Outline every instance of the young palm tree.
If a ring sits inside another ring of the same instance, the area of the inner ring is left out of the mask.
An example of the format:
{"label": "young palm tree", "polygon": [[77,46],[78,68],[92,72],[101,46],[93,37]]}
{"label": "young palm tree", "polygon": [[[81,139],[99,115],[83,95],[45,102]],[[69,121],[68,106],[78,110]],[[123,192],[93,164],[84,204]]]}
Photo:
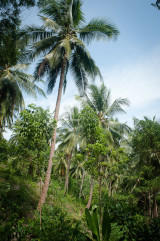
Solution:
{"label": "young palm tree", "polygon": [[114,137],[118,137],[119,138],[123,136],[121,135],[130,131],[130,128],[125,124],[119,123],[118,119],[113,118],[116,114],[121,113],[125,113],[123,106],[129,106],[129,102],[128,99],[124,98],[125,99],[119,98],[115,100],[111,104],[111,91],[107,89],[105,85],[103,84],[99,87],[98,87],[94,84],[93,84],[88,87],[89,91],[89,94],[85,93],[85,92],[81,95],[80,96],[76,96],[76,99],[80,101],[82,106],[86,106],[87,105],[91,107],[97,114],[99,119],[102,126],[103,127],[108,129],[114,138]]}
{"label": "young palm tree", "polygon": [[59,174],[61,177],[65,177],[67,168],[66,158],[65,157],[65,153],[64,153],[60,151],[56,151],[56,154],[54,160],[54,164],[53,162],[55,172]]}
{"label": "young palm tree", "polygon": [[[98,74],[100,77],[100,72],[93,59],[92,59],[83,42],[89,43],[93,40],[98,40],[104,38],[111,38],[116,37],[119,33],[116,27],[115,27],[107,21],[103,19],[94,19],[89,22],[89,24],[85,25],[85,20],[82,11],[82,0],[58,0],[60,1],[51,0],[40,13],[46,15],[41,17],[44,22],[44,27],[41,28],[32,26],[27,29],[28,33],[26,36],[36,42],[33,46],[31,56],[33,59],[41,54],[44,56],[42,60],[38,65],[35,72],[35,78],[37,79],[46,74],[48,82],[48,92],[51,92],[56,82],[57,77],[60,76],[59,86],[54,118],[58,121],[59,110],[63,86],[65,88],[67,82],[66,77],[69,67],[74,77],[75,82],[79,90],[83,90],[84,91],[88,83],[88,77],[94,79]],[[48,190],[52,165],[52,159],[54,155],[56,138],[56,129],[55,129],[52,140],[51,149],[46,177],[44,186],[41,197],[38,204],[45,202],[46,195]]]}
{"label": "young palm tree", "polygon": [[66,153],[66,156],[68,160],[67,169],[65,186],[65,190],[64,193],[68,192],[68,184],[69,174],[71,162],[72,154],[77,152],[78,148],[79,148],[85,144],[85,139],[83,135],[81,135],[79,121],[79,112],[78,108],[74,106],[74,107],[69,109],[63,116],[64,117],[60,120],[62,125],[59,129],[58,127],[58,140],[60,143],[58,148]]}

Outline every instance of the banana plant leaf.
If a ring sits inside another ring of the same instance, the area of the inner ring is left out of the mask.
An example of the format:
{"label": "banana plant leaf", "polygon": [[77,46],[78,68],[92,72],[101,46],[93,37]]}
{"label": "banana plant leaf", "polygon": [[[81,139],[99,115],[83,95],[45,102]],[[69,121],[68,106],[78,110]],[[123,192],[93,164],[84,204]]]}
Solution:
{"label": "banana plant leaf", "polygon": [[97,210],[97,206],[95,204],[92,208],[92,209],[90,212],[88,208],[85,209],[85,213],[87,221],[88,227],[91,230],[92,234],[94,240],[100,241],[99,225]]}
{"label": "banana plant leaf", "polygon": [[103,217],[102,228],[102,233],[103,241],[109,241],[111,232],[111,223],[109,213],[108,215],[107,205],[105,205],[103,213]]}

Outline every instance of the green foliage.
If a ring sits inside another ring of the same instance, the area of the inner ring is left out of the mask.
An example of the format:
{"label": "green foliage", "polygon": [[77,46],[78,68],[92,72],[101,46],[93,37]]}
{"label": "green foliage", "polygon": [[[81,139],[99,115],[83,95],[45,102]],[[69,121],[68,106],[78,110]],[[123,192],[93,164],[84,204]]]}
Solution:
{"label": "green foliage", "polygon": [[87,140],[87,144],[90,144],[95,142],[97,131],[97,129],[99,125],[99,120],[96,114],[92,108],[88,107],[86,107],[81,111],[80,116],[80,121],[83,127],[83,131],[85,134]]}
{"label": "green foliage", "polygon": [[32,240],[51,241],[49,240],[57,241],[68,240],[79,241],[83,241],[87,240],[86,235],[80,231],[80,228],[79,223],[69,218],[61,209],[48,205],[43,207],[42,212],[42,228],[40,232],[39,229],[39,216],[37,212],[34,216],[34,219],[30,219],[27,225],[24,221],[22,224],[20,219],[17,230],[17,235],[19,236],[19,240]]}
{"label": "green foliage", "polygon": [[97,206],[93,206],[90,212],[88,208],[85,209],[85,212],[88,226],[92,233],[93,239],[97,239],[95,240],[100,241],[99,225],[97,210]]}
{"label": "green foliage", "polygon": [[[95,204],[90,211],[87,207],[85,210],[86,217],[87,221],[88,228],[90,229],[92,233],[93,239],[99,241],[101,240],[105,241],[109,241],[111,230],[111,226],[110,217],[108,213],[107,207],[105,206],[103,214],[102,231],[102,235],[101,233],[99,223],[97,210],[97,206]],[[101,238],[102,236],[102,239]]]}
{"label": "green foliage", "polygon": [[49,143],[51,138],[52,133],[55,127],[55,121],[51,117],[48,110],[43,110],[43,109],[32,104],[26,109],[20,113],[20,117],[15,123],[13,130],[13,135],[11,140],[14,144],[13,147],[15,151],[18,158],[12,161],[13,167],[17,161],[17,168],[20,168],[20,172],[24,174],[29,172],[30,174],[35,175],[38,170],[43,172],[46,165],[46,160],[48,157],[50,147]]}
{"label": "green foliage", "polygon": [[6,163],[8,156],[8,144],[6,140],[0,137],[0,163]]}
{"label": "green foliage", "polygon": [[76,96],[77,100],[79,100],[83,108],[86,106],[90,107],[94,111],[95,111],[100,122],[101,127],[105,128],[105,131],[110,134],[110,138],[114,139],[114,144],[119,145],[120,140],[124,140],[124,134],[126,134],[130,132],[130,128],[124,123],[124,124],[119,122],[118,119],[113,119],[114,116],[119,113],[125,113],[123,106],[129,106],[129,102],[128,99],[125,99],[119,98],[115,100],[111,104],[111,91],[103,84],[99,86],[98,86],[94,84],[90,84],[88,88],[88,93],[84,93],[79,96]]}
{"label": "green foliage", "polygon": [[0,239],[1,241],[5,241],[12,240],[15,236],[19,220],[20,220],[24,217],[26,218],[30,216],[33,210],[36,206],[37,200],[37,194],[35,191],[35,184],[33,183],[29,180],[21,178],[10,173],[11,172],[4,167],[5,166],[0,167],[0,182],[1,180],[0,189]]}

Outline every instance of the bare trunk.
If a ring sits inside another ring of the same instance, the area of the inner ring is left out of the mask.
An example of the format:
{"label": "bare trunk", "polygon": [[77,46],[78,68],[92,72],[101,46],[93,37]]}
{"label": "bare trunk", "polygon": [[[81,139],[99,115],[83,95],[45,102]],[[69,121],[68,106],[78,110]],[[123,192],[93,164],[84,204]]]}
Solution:
{"label": "bare trunk", "polygon": [[66,167],[62,166],[61,176],[64,177],[65,175],[65,168]]}
{"label": "bare trunk", "polygon": [[154,192],[153,199],[153,218],[157,218],[158,216],[158,210],[156,200],[156,192]]}
{"label": "bare trunk", "polygon": [[79,195],[79,199],[81,197],[82,193],[83,184],[85,175],[85,170],[83,170],[83,173],[81,183]]}
{"label": "bare trunk", "polygon": [[[52,167],[52,159],[54,155],[55,150],[56,136],[56,131],[57,127],[56,126],[52,137],[50,152],[50,155],[48,163],[48,167],[47,169],[45,181],[42,192],[38,205],[38,210],[40,207],[40,205],[43,205],[45,201],[49,185],[51,173]],[[57,121],[58,121],[59,110],[60,106],[62,92],[64,76],[65,72],[66,61],[66,57],[64,57],[62,67],[60,79],[58,94],[56,104],[54,119]]]}
{"label": "bare trunk", "polygon": [[100,212],[100,216],[101,226],[102,224],[102,209],[101,196],[102,198],[101,189],[101,180],[102,182],[101,177],[100,175],[99,180],[99,200]]}
{"label": "bare trunk", "polygon": [[149,217],[149,221],[151,224],[151,195],[150,192],[148,197],[149,203],[149,211],[148,209]]}
{"label": "bare trunk", "polygon": [[68,163],[66,176],[65,187],[64,194],[68,193],[68,185],[69,173],[71,161],[72,152],[71,154],[67,155],[68,159]]}
{"label": "bare trunk", "polygon": [[146,195],[147,194],[143,193],[144,201],[144,215],[146,218],[146,224],[148,224],[147,213],[146,214],[147,206],[147,200]]}
{"label": "bare trunk", "polygon": [[91,183],[90,190],[90,194],[87,206],[85,207],[89,209],[91,204],[93,191],[93,177],[91,177]]}
{"label": "bare trunk", "polygon": [[111,197],[111,193],[112,183],[112,179],[109,183],[109,197]]}
{"label": "bare trunk", "polygon": [[132,190],[131,191],[131,195],[132,193],[137,186],[137,185],[139,182],[140,181],[139,178],[138,178]]}

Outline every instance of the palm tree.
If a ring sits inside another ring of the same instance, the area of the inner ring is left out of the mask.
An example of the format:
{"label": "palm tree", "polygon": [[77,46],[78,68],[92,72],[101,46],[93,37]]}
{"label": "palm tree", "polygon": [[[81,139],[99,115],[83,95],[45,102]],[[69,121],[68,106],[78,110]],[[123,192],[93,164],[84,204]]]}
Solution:
{"label": "palm tree", "polygon": [[[7,37],[4,33],[0,41],[0,49],[2,50],[0,56],[0,127],[4,126],[7,124],[10,126],[13,121],[13,117],[24,107],[24,102],[22,90],[31,95],[35,97],[37,93],[44,95],[44,93],[34,82],[34,77],[26,73],[27,67],[28,69],[29,64],[26,64],[26,43],[23,38],[25,35],[25,31],[21,29],[15,29],[14,33],[14,37],[9,34],[11,30],[7,30]],[[4,22],[2,27],[6,30],[5,24]],[[11,27],[14,28],[14,26]]]}
{"label": "palm tree", "polygon": [[82,193],[83,186],[84,180],[86,173],[84,168],[84,164],[83,166],[84,162],[85,156],[80,153],[82,152],[78,153],[77,154],[74,159],[74,163],[73,161],[70,171],[70,172],[73,177],[76,177],[76,179],[81,179],[80,190],[79,194],[79,198],[81,197]]}
{"label": "palm tree", "polygon": [[58,151],[57,150],[56,155],[54,159],[54,164],[53,162],[55,172],[59,174],[61,177],[65,177],[67,168],[66,158],[65,157],[65,153]]}
{"label": "palm tree", "polygon": [[[89,22],[89,24],[85,25],[85,20],[81,9],[82,5],[82,0],[58,0],[60,1],[51,0],[40,13],[46,15],[41,17],[44,22],[44,27],[41,28],[32,26],[25,30],[29,33],[25,36],[31,38],[35,43],[30,54],[33,59],[41,54],[44,56],[42,60],[38,65],[35,71],[35,78],[38,79],[46,74],[48,77],[48,92],[51,92],[56,82],[57,77],[60,76],[60,79],[58,93],[55,110],[54,119],[58,121],[59,110],[63,86],[65,88],[67,82],[66,77],[69,67],[79,90],[85,90],[88,83],[88,77],[94,79],[98,74],[100,77],[100,72],[94,61],[87,50],[85,45],[82,41],[89,43],[94,39],[111,38],[116,37],[119,33],[116,27],[115,27],[107,21],[102,19],[94,19]],[[45,202],[46,195],[48,190],[52,166],[52,159],[54,155],[56,138],[56,127],[53,135],[50,154],[44,187],[39,202],[39,206]]]}
{"label": "palm tree", "polygon": [[77,152],[78,149],[85,144],[85,139],[83,135],[81,135],[79,121],[79,111],[77,107],[75,106],[71,108],[62,116],[64,117],[60,120],[62,125],[59,129],[58,127],[58,140],[60,143],[58,147],[58,148],[66,153],[66,156],[68,160],[67,169],[65,186],[65,190],[64,193],[68,192],[68,184],[69,174],[71,162],[72,154]]}
{"label": "palm tree", "polygon": [[114,140],[114,137],[118,137],[118,138],[122,137],[122,134],[127,133],[131,130],[130,129],[126,124],[119,123],[118,119],[113,118],[116,114],[121,113],[125,113],[123,106],[129,106],[129,102],[128,99],[124,98],[119,98],[115,100],[111,104],[111,91],[105,87],[104,83],[99,87],[94,84],[93,84],[88,87],[89,93],[89,94],[85,93],[85,92],[79,96],[76,96],[76,99],[80,101],[83,107],[88,105],[89,106],[96,112],[99,119],[102,127],[107,128],[112,135]]}
{"label": "palm tree", "polygon": [[7,124],[10,126],[13,121],[13,117],[18,113],[24,108],[24,101],[22,91],[23,90],[28,94],[34,96],[35,98],[37,93],[41,94],[45,97],[43,90],[38,87],[33,81],[34,80],[33,76],[28,74],[24,72],[28,65],[26,64],[18,64],[15,66],[7,67],[0,70],[0,128],[1,128]]}

